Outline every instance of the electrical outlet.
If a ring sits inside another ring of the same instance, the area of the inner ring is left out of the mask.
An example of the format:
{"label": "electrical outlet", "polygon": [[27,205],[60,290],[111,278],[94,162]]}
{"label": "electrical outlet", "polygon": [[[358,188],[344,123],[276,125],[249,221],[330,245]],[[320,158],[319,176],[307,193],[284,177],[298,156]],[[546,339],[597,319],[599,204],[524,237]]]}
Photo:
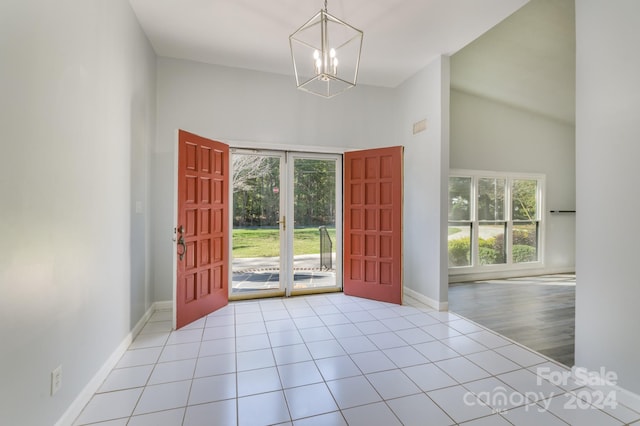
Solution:
{"label": "electrical outlet", "polygon": [[51,372],[51,396],[55,395],[61,387],[62,383],[62,366],[60,365]]}

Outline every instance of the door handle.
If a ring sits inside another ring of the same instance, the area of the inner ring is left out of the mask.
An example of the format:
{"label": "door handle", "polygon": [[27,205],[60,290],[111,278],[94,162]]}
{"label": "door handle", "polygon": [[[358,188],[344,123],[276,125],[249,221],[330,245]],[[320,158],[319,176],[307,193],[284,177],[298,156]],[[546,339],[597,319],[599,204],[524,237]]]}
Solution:
{"label": "door handle", "polygon": [[187,251],[187,248],[183,237],[181,235],[180,238],[178,240],[177,245],[182,246],[183,249],[182,252],[178,253],[180,261],[181,260],[183,260],[183,258]]}
{"label": "door handle", "polygon": [[283,231],[286,231],[286,216],[282,216],[282,220],[278,221],[278,224],[282,224],[283,226]]}
{"label": "door handle", "polygon": [[177,245],[181,245],[183,249],[182,252],[178,253],[179,257],[179,260],[183,260],[184,257],[187,251],[187,248],[183,237],[184,229],[184,228],[181,224],[176,231],[179,233],[179,238],[177,242]]}

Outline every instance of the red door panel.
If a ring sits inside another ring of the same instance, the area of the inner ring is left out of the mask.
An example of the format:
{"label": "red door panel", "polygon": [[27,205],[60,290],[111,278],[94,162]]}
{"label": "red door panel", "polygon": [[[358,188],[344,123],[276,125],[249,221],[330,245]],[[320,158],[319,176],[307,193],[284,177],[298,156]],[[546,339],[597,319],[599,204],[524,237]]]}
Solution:
{"label": "red door panel", "polygon": [[402,304],[402,202],[403,174],[402,163],[403,147],[391,147],[345,153],[345,175],[344,244],[344,293],[350,295],[398,304]]}
{"label": "red door panel", "polygon": [[228,304],[228,244],[228,175],[229,153],[228,146],[181,130],[179,134],[178,167],[178,226],[177,231],[178,245],[176,306],[177,328],[180,328]]}

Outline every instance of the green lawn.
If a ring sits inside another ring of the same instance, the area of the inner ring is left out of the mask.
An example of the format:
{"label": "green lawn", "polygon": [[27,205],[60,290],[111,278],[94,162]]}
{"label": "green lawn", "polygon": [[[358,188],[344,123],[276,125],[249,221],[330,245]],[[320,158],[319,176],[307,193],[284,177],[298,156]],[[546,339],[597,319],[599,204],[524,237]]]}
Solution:
{"label": "green lawn", "polygon": [[[237,258],[256,257],[272,257],[279,256],[279,229],[233,229],[233,256]],[[310,228],[298,228],[294,230],[294,255],[309,254],[319,253],[319,232],[317,227]],[[333,251],[335,251],[336,243],[336,233],[335,228],[327,228],[333,244]]]}

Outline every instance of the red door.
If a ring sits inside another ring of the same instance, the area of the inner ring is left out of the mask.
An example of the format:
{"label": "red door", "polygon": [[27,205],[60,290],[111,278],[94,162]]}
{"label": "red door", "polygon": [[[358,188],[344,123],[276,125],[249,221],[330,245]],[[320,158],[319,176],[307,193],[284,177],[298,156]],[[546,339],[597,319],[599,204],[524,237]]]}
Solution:
{"label": "red door", "polygon": [[229,150],[227,145],[206,139],[190,133],[180,130],[179,135],[178,166],[178,189],[177,260],[176,325],[180,328],[226,305],[228,301],[228,190]]}
{"label": "red door", "polygon": [[344,189],[345,193],[344,220],[344,294],[398,304],[402,303],[403,288],[402,281],[402,229],[403,147],[392,147],[345,153]]}

